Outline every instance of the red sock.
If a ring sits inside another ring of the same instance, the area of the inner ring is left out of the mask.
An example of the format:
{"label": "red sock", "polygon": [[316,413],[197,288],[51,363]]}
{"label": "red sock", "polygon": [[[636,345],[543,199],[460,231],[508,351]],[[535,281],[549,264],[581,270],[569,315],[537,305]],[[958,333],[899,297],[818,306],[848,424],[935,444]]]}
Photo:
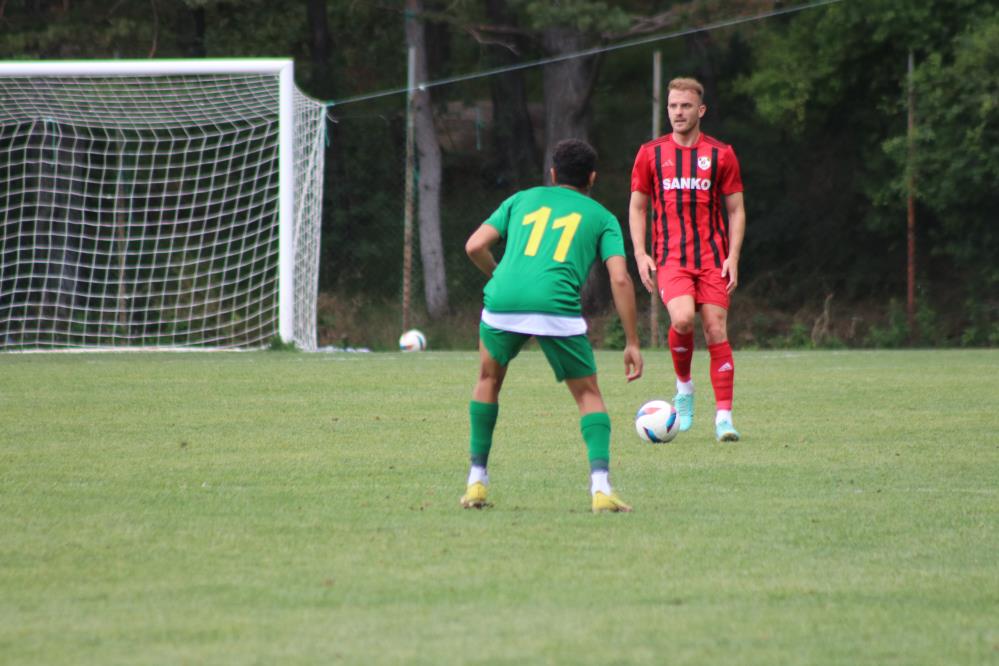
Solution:
{"label": "red sock", "polygon": [[728,341],[707,346],[710,356],[710,376],[716,399],[716,409],[732,410],[734,374],[734,363],[731,346]]}
{"label": "red sock", "polygon": [[690,381],[691,377],[691,366],[694,344],[693,330],[685,335],[678,332],[671,326],[668,333],[668,341],[677,378],[681,381],[686,382]]}

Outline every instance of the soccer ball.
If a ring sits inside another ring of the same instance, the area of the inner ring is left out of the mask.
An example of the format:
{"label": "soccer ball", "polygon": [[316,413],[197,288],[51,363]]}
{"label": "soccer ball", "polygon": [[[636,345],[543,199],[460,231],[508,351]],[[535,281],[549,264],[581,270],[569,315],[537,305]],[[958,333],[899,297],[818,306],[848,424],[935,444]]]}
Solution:
{"label": "soccer ball", "polygon": [[661,400],[654,400],[646,403],[640,407],[636,415],[635,426],[639,437],[645,441],[653,443],[666,443],[672,441],[679,432],[679,417],[671,403]]}
{"label": "soccer ball", "polygon": [[409,352],[414,351],[422,351],[426,349],[427,344],[425,335],[417,329],[412,329],[403,333],[399,339],[399,347],[401,351]]}

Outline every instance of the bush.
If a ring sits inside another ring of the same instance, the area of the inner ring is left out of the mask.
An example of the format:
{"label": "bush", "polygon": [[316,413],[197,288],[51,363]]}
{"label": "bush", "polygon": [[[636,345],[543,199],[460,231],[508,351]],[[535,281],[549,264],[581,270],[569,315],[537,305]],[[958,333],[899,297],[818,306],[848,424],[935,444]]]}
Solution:
{"label": "bush", "polygon": [[981,287],[969,288],[969,294],[963,303],[963,312],[966,322],[960,336],[960,344],[965,347],[980,346],[999,346],[999,305],[981,294]]}
{"label": "bush", "polygon": [[901,306],[894,298],[889,303],[887,317],[887,324],[883,327],[875,325],[871,327],[865,340],[865,346],[877,348],[898,348],[908,344],[910,333],[905,312]]}
{"label": "bush", "polygon": [[268,348],[269,351],[282,352],[295,352],[299,351],[298,347],[292,342],[286,342],[279,336],[275,335],[270,341]]}
{"label": "bush", "polygon": [[607,318],[603,333],[602,349],[623,350],[626,345],[626,338],[624,329],[619,318],[615,316],[612,316]]}
{"label": "bush", "polygon": [[810,330],[805,324],[797,322],[792,325],[790,330],[784,340],[783,347],[796,349],[807,348],[812,348],[812,344]]}

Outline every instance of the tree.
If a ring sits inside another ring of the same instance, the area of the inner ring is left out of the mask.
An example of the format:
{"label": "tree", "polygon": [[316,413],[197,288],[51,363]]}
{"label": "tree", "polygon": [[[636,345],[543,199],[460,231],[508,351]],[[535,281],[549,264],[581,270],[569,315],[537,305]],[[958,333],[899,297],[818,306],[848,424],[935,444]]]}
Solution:
{"label": "tree", "polygon": [[[892,291],[904,282],[905,102],[906,63],[909,50],[916,52],[921,89],[916,101],[921,132],[916,166],[922,206],[919,222],[921,243],[930,238],[937,252],[948,255],[950,266],[963,265],[970,271],[976,263],[961,261],[961,251],[974,252],[972,245],[991,238],[987,187],[960,182],[959,175],[989,178],[996,155],[988,149],[995,125],[985,120],[982,96],[996,88],[982,85],[988,79],[987,36],[955,40],[973,25],[983,26],[996,12],[983,0],[870,0],[864,3],[843,3],[799,14],[785,22],[769,25],[756,41],[752,73],[740,81],[740,91],[752,100],[759,115],[780,138],[780,150],[772,167],[784,181],[764,207],[799,215],[803,224],[794,227],[782,222],[784,233],[772,233],[774,251],[786,258],[794,256],[782,242],[799,246],[797,271],[810,265],[828,289],[846,289],[848,295],[868,295],[873,285],[884,285]],[[971,196],[983,207],[961,205],[961,222],[944,223],[948,207]],[[960,66],[954,61],[963,43],[967,55]],[[992,262],[981,262],[972,283],[983,282],[982,266]],[[799,151],[811,155],[808,161],[787,154]],[[976,145],[969,137],[978,131],[982,143]],[[886,264],[899,267],[884,276]],[[960,81],[948,81],[947,76],[964,76]],[[950,169],[954,163],[963,163],[964,168]]]}
{"label": "tree", "polygon": [[996,224],[999,196],[995,183],[999,182],[999,86],[994,73],[999,70],[999,12],[991,16],[972,24],[955,40],[952,56],[933,53],[916,69],[915,84],[920,122],[916,137],[915,160],[907,165],[904,161],[901,142],[897,140],[885,144],[901,167],[900,172],[913,172],[918,201],[939,220],[939,226],[930,229],[926,237],[935,253],[949,257],[961,273],[967,276],[964,307],[965,325],[961,341],[967,344],[999,344],[999,264],[999,231]]}
{"label": "tree", "polygon": [[332,77],[331,57],[332,43],[330,32],[326,0],[307,0],[307,19],[309,34],[311,76],[312,90],[326,92],[326,87],[331,87]]}
{"label": "tree", "polygon": [[937,238],[940,251],[949,254],[964,268],[980,267],[985,291],[999,286],[999,233],[996,228],[996,212],[999,208],[999,190],[994,186],[999,180],[999,84],[994,73],[999,70],[999,17],[998,13],[971,25],[955,40],[953,53],[946,59],[942,53],[932,53],[916,70],[916,95],[920,120],[916,143],[917,162],[909,166],[917,171],[917,194],[922,203],[938,217],[942,224]]}
{"label": "tree", "polygon": [[546,183],[551,165],[550,156],[556,143],[566,138],[590,139],[591,99],[598,77],[601,59],[599,55],[566,57],[619,39],[663,30],[667,27],[699,21],[706,22],[720,16],[729,16],[735,9],[758,10],[773,6],[775,0],[744,0],[738,3],[709,0],[692,0],[670,3],[666,10],[653,14],[643,13],[650,8],[647,2],[608,3],[601,0],[583,0],[561,3],[544,0],[511,0],[511,6],[519,10],[520,22],[513,22],[514,14],[493,12],[488,17],[499,24],[477,27],[475,31],[503,35],[517,34],[528,37],[539,47],[542,56],[555,59],[543,66],[544,126],[545,143],[542,179]]}
{"label": "tree", "polygon": [[[533,126],[528,109],[526,87],[521,69],[504,72],[490,78],[490,89],[493,108],[493,141],[496,181],[517,190],[537,182],[539,164]],[[511,66],[517,62],[518,49],[510,43],[493,40],[486,44],[490,64],[495,67]],[[508,25],[517,31],[517,18],[512,14],[507,0],[486,0],[485,7],[487,18],[493,25]]]}
{"label": "tree", "polygon": [[[413,109],[419,169],[418,188],[418,210],[420,247],[425,297],[428,314],[433,318],[439,318],[448,312],[448,299],[440,218],[440,196],[442,169],[441,152],[436,132],[429,90],[416,90],[413,96]],[[428,82],[427,51],[423,21],[419,15],[423,11],[422,0],[406,0],[406,44],[415,50],[415,74],[417,82]]]}
{"label": "tree", "polygon": [[[560,60],[543,65],[544,127],[544,142],[542,181],[547,182],[554,146],[563,139],[574,138],[589,140],[590,120],[590,100],[597,77],[599,62],[598,55]],[[565,4],[536,1],[521,2],[529,27],[544,56],[557,57],[578,52],[602,42],[604,31],[623,28],[629,20],[623,10],[609,7],[606,2],[587,0],[578,2]]]}

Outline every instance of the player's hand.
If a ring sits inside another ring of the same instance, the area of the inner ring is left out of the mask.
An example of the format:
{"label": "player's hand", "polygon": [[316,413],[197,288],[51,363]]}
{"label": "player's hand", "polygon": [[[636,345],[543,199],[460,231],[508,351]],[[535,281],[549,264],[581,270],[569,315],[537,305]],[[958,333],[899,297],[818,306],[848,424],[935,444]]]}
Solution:
{"label": "player's hand", "polygon": [[640,351],[637,345],[626,345],[624,352],[624,358],[626,377],[628,382],[634,381],[642,376],[644,365],[643,359]]}
{"label": "player's hand", "polygon": [[655,278],[656,266],[652,257],[647,254],[635,256],[639,276],[643,285],[649,293],[655,293],[656,289],[656,282]]}
{"label": "player's hand", "polygon": [[738,261],[730,257],[725,260],[722,266],[721,275],[723,278],[728,277],[727,292],[728,294],[732,294],[735,290],[738,284]]}

